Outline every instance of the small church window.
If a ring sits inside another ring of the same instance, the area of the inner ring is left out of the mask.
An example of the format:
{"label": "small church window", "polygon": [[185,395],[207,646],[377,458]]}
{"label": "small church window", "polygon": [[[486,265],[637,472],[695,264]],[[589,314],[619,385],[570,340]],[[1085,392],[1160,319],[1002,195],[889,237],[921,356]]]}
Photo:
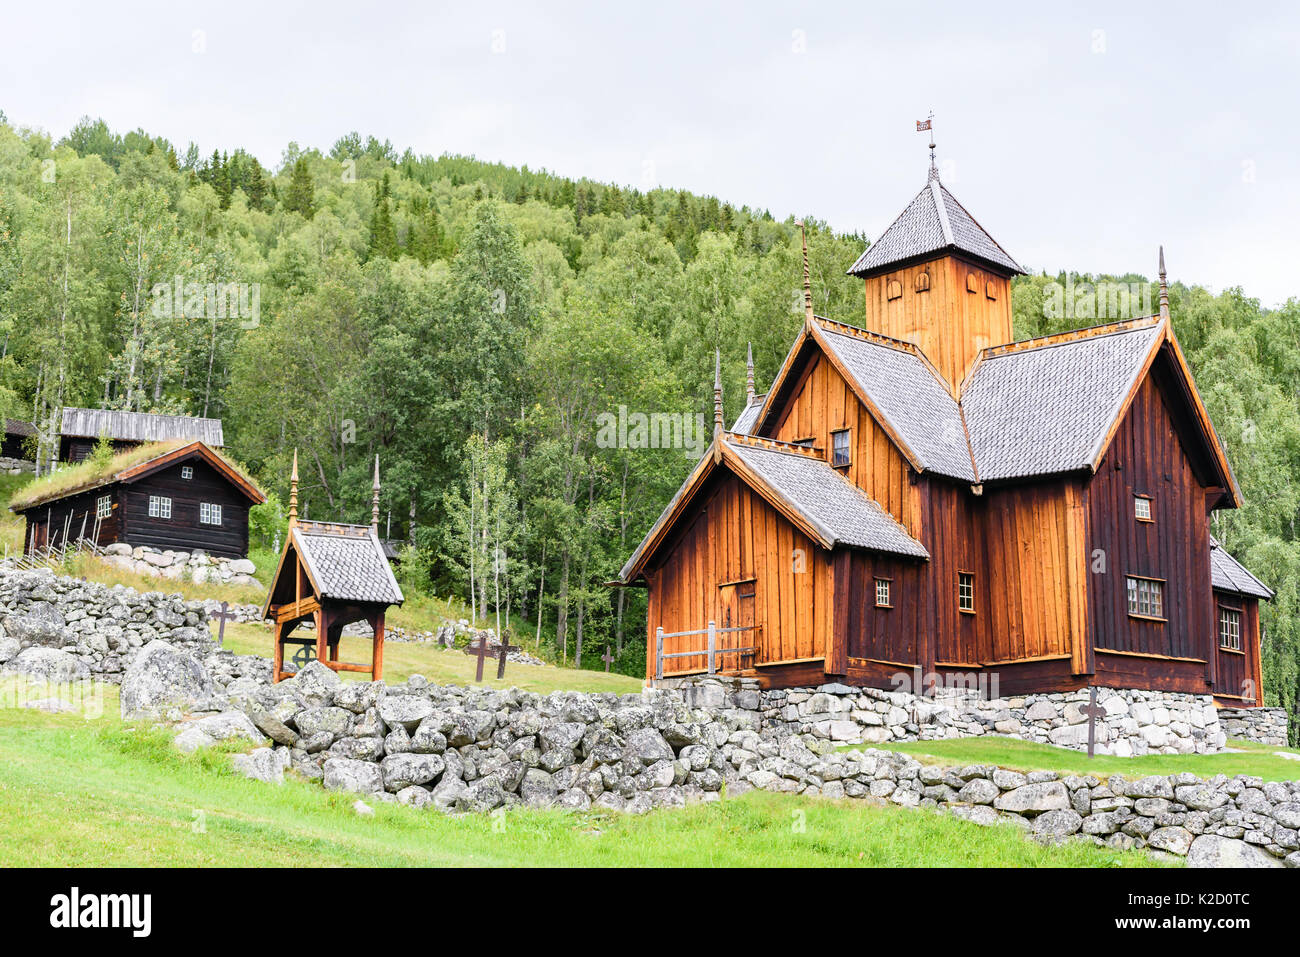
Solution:
{"label": "small church window", "polygon": [[958,599],[959,611],[973,613],[975,609],[974,602],[974,573],[958,572]]}
{"label": "small church window", "polygon": [[200,522],[204,524],[218,525],[222,525],[222,506],[218,504],[208,503],[205,502],[200,504]]}
{"label": "small church window", "polygon": [[986,281],[985,288],[986,298],[990,300],[997,300],[997,292],[996,287],[993,282],[991,280]]}
{"label": "small church window", "polygon": [[96,507],[96,518],[107,518],[111,513],[112,509],[111,496],[105,495],[97,498]]}
{"label": "small church window", "polygon": [[832,459],[831,463],[833,467],[840,467],[849,465],[851,461],[850,446],[850,430],[839,430],[831,433],[832,445]]}
{"label": "small church window", "polygon": [[1163,581],[1132,576],[1127,576],[1127,599],[1128,613],[1134,616],[1163,619]]}
{"label": "small church window", "polygon": [[967,278],[967,288],[968,292],[973,294],[978,292],[978,278],[974,272],[969,272]]}
{"label": "small church window", "polygon": [[876,607],[883,607],[887,608],[892,606],[890,593],[891,587],[891,580],[883,578],[874,578],[875,594],[875,603]]}
{"label": "small church window", "polygon": [[1150,497],[1143,495],[1134,495],[1134,502],[1135,516],[1137,520],[1145,522],[1154,522],[1153,518]]}
{"label": "small church window", "polygon": [[172,501],[171,497],[153,496],[149,497],[148,513],[149,517],[154,518],[170,519],[172,516]]}
{"label": "small church window", "polygon": [[916,275],[915,282],[915,292],[925,292],[930,290],[930,276],[928,271],[921,271]]}
{"label": "small church window", "polygon": [[1219,613],[1220,646],[1225,649],[1237,651],[1241,651],[1241,610],[1220,606]]}
{"label": "small church window", "polygon": [[891,301],[902,297],[902,284],[897,280],[892,279],[887,281],[886,286],[887,299]]}
{"label": "small church window", "polygon": [[193,478],[193,468],[190,466],[183,466],[181,472],[182,479],[189,480]]}

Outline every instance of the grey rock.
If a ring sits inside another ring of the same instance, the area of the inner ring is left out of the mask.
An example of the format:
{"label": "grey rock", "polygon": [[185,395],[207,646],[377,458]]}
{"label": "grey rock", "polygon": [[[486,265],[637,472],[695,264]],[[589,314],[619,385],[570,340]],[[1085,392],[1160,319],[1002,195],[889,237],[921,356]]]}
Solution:
{"label": "grey rock", "polygon": [[53,683],[66,683],[88,678],[91,672],[86,664],[70,653],[54,648],[32,646],[21,651],[8,662],[8,667],[31,678],[36,678]]}
{"label": "grey rock", "polygon": [[435,781],[445,768],[445,764],[442,758],[435,754],[398,753],[384,757],[380,763],[385,788],[389,791],[395,793],[413,785],[424,785]]}
{"label": "grey rock", "polygon": [[383,790],[383,776],[378,766],[374,763],[343,758],[328,758],[323,765],[325,789],[360,793],[373,793]]}
{"label": "grey rock", "polygon": [[1184,827],[1172,826],[1158,828],[1151,832],[1147,839],[1149,846],[1181,856],[1187,856],[1195,836]]}
{"label": "grey rock", "polygon": [[173,716],[213,694],[213,686],[208,673],[194,656],[178,649],[163,640],[155,639],[138,652],[123,677],[120,693],[120,710],[122,719]]}
{"label": "grey rock", "polygon": [[1195,838],[1187,854],[1187,866],[1193,868],[1272,868],[1285,866],[1281,861],[1259,848],[1239,840],[1226,838],[1215,835],[1202,835]]}
{"label": "grey rock", "polygon": [[1027,784],[1019,788],[1001,793],[994,801],[994,805],[997,809],[1030,816],[1053,810],[1071,809],[1070,799],[1064,784],[1059,781],[1047,781]]}
{"label": "grey rock", "polygon": [[246,754],[236,754],[231,762],[235,769],[249,778],[267,783],[279,784],[283,783],[284,771],[289,765],[288,751],[279,751],[268,748],[258,748]]}

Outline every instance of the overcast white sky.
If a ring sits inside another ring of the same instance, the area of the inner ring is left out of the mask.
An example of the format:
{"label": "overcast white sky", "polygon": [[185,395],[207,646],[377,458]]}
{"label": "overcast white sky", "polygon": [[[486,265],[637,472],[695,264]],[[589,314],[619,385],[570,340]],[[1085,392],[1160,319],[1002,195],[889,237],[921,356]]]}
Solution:
{"label": "overcast white sky", "polygon": [[5,9],[0,36],[0,107],[14,124],[36,126],[61,137],[81,115],[101,116],[118,131],[137,127],[204,150],[245,148],[272,166],[289,140],[323,149],[352,128],[422,153],[454,152],[622,184],[680,187],[785,214],[812,214],[839,228],[878,235],[924,182],[927,150],[913,123],[933,109],[945,181],[978,220],[1027,268],[1154,273],[1157,244],[1165,243],[1171,277],[1220,289],[1238,284],[1270,306],[1300,293],[1300,133],[1297,128],[1300,5],[1181,3],[1147,13],[1145,3],[1085,5],[936,3],[712,4],[655,2],[611,4],[474,2],[376,5],[321,0],[315,3],[113,4],[27,3]]}

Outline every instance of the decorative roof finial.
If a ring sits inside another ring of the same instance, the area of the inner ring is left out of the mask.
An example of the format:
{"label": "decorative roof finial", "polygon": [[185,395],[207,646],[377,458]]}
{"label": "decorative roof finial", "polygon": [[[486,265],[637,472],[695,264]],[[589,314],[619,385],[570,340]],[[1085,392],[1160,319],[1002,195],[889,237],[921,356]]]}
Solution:
{"label": "decorative roof finial", "polygon": [[722,384],[720,366],[720,350],[715,349],[715,371],[714,394],[714,433],[715,439],[720,436],[724,429],[722,394]]}
{"label": "decorative roof finial", "polygon": [[928,131],[931,133],[929,146],[930,152],[930,166],[928,176],[928,181],[937,181],[939,177],[937,166],[935,150],[936,146],[934,139],[933,124],[933,111],[931,111],[925,121],[917,121],[916,126],[917,131]]}
{"label": "decorative roof finial", "polygon": [[814,321],[814,315],[809,262],[806,226],[802,220],[797,223],[801,230],[803,262],[803,282],[805,306],[806,322],[810,324]]}
{"label": "decorative roof finial", "polygon": [[1170,315],[1168,289],[1164,255],[1162,244],[1159,249],[1159,312],[1161,319],[1168,320]]}
{"label": "decorative roof finial", "polygon": [[754,367],[752,353],[752,343],[747,344],[747,379],[746,383],[747,397],[747,404],[752,404],[755,398],[755,388]]}
{"label": "decorative roof finial", "polygon": [[298,470],[297,451],[295,447],[293,457],[293,462],[290,481],[288,526],[291,530],[297,524],[298,516],[298,483],[299,477]]}
{"label": "decorative roof finial", "polygon": [[372,518],[372,529],[377,535],[379,526],[380,496],[379,463],[379,457],[376,453],[375,462],[373,485]]}

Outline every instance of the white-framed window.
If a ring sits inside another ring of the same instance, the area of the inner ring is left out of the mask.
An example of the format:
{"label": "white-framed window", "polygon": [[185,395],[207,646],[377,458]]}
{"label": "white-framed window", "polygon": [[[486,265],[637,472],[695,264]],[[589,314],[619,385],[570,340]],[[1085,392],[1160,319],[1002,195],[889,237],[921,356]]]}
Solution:
{"label": "white-framed window", "polygon": [[111,515],[112,507],[111,495],[105,495],[97,498],[96,505],[96,517],[102,519]]}
{"label": "white-framed window", "polygon": [[1128,576],[1126,580],[1128,613],[1134,616],[1163,619],[1163,581],[1133,576]]}
{"label": "white-framed window", "polygon": [[193,467],[188,465],[182,466],[181,473],[182,479],[189,480],[193,478]]}
{"label": "white-framed window", "polygon": [[815,439],[810,437],[811,438],[802,438],[794,441],[792,444],[806,448],[813,448],[815,443]]}
{"label": "white-framed window", "polygon": [[960,611],[972,613],[975,611],[974,598],[974,574],[967,572],[958,572],[958,603]]}
{"label": "white-framed window", "polygon": [[1134,495],[1134,508],[1135,518],[1140,521],[1149,522],[1154,521],[1152,511],[1152,501],[1150,497],[1142,495]]}
{"label": "white-framed window", "polygon": [[874,581],[875,591],[875,603],[877,607],[892,607],[891,598],[891,580],[877,577]]}
{"label": "white-framed window", "polygon": [[851,463],[850,442],[851,433],[848,429],[831,432],[832,448],[832,456],[831,463],[833,467],[847,466]]}
{"label": "white-framed window", "polygon": [[1238,651],[1242,650],[1241,637],[1241,614],[1240,610],[1223,606],[1219,606],[1219,615],[1220,648]]}
{"label": "white-framed window", "polygon": [[222,525],[222,506],[218,504],[208,503],[205,502],[200,504],[200,522],[204,524],[218,525]]}
{"label": "white-framed window", "polygon": [[172,500],[170,497],[156,496],[150,496],[149,500],[148,513],[149,517],[155,518],[170,519],[172,515]]}

